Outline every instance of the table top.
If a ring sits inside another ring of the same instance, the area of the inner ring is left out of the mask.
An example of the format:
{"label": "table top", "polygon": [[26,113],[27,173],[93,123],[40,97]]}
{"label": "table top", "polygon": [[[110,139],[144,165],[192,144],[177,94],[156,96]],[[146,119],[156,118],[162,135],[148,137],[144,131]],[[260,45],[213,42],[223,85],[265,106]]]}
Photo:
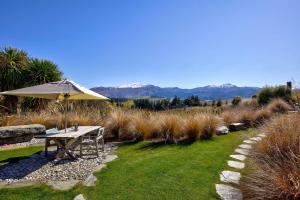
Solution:
{"label": "table top", "polygon": [[62,139],[62,138],[66,139],[71,138],[77,138],[79,137],[87,134],[98,129],[103,128],[100,126],[79,126],[77,131],[74,130],[74,127],[69,128],[68,127],[66,132],[65,133],[65,129],[59,130],[59,132],[58,133],[42,135],[36,135],[35,138],[57,138]]}

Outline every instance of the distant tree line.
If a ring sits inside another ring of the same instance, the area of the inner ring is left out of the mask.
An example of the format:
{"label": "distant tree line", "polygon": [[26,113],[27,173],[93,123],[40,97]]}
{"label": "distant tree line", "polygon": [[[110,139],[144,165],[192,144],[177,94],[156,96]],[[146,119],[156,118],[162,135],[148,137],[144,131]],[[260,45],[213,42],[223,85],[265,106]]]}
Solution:
{"label": "distant tree line", "polygon": [[[198,96],[197,96],[191,95],[193,96],[190,96],[185,99],[180,99],[180,97],[176,96],[174,98],[170,99],[149,99],[151,98],[143,99],[137,99],[133,100],[133,103],[132,108],[146,109],[151,110],[157,110],[155,111],[163,110],[180,108],[198,106],[204,106],[202,107],[209,106],[214,106],[218,107],[222,106],[224,102],[221,100],[205,101],[201,101]],[[228,104],[227,100],[226,102],[225,100],[225,104]]]}

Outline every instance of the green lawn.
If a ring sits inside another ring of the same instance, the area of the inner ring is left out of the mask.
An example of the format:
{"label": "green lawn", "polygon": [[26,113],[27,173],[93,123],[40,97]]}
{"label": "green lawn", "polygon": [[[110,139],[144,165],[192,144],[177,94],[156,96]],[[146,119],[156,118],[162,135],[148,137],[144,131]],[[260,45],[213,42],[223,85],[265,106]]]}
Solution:
{"label": "green lawn", "polygon": [[[134,143],[127,143],[120,146],[117,151],[119,158],[113,162],[109,163],[107,168],[96,174],[99,180],[96,186],[90,188],[79,186],[72,190],[65,192],[55,192],[45,185],[11,189],[0,189],[0,199],[31,199],[71,199],[79,193],[83,193],[86,199],[167,199],[218,199],[215,190],[215,183],[219,182],[219,173],[224,169],[228,168],[226,162],[237,146],[246,138],[253,135],[255,131],[250,131],[244,131],[228,134],[230,135],[216,137],[207,141],[199,141],[192,144],[165,145],[146,142]],[[15,150],[13,154],[8,151],[0,151],[0,159],[17,156],[24,154],[24,151],[29,152],[28,148]],[[34,148],[30,150],[34,153]]]}

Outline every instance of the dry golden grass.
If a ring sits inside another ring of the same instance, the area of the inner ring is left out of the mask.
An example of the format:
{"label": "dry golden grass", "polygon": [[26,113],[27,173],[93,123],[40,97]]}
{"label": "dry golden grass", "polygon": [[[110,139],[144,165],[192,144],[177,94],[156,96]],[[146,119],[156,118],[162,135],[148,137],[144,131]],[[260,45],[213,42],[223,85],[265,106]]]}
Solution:
{"label": "dry golden grass", "polygon": [[198,118],[194,116],[191,116],[186,118],[184,123],[183,130],[184,135],[185,139],[191,142],[192,142],[200,138],[200,135],[203,130],[203,124],[200,123]]}
{"label": "dry golden grass", "polygon": [[214,135],[216,134],[216,130],[218,126],[222,125],[222,121],[221,118],[217,117],[216,115],[210,114],[202,114],[204,115],[199,115],[195,117],[198,118],[199,122],[202,126],[202,130],[199,137],[201,139],[209,139]]}
{"label": "dry golden grass", "polygon": [[281,99],[276,99],[272,100],[267,106],[267,110],[268,109],[273,113],[285,113],[290,110],[292,110],[292,108],[288,103]]}
{"label": "dry golden grass", "polygon": [[274,118],[264,126],[263,130],[267,135],[253,150],[249,162],[252,167],[252,171],[242,180],[241,187],[245,199],[300,199],[300,118],[300,114],[294,114],[292,115],[282,115]]}
{"label": "dry golden grass", "polygon": [[133,139],[132,134],[130,134],[132,129],[130,122],[130,118],[126,112],[120,109],[116,109],[112,111],[111,111],[105,121],[105,126],[107,130],[114,138],[127,140],[129,139]]}
{"label": "dry golden grass", "polygon": [[174,114],[163,114],[158,117],[159,123],[159,133],[160,137],[164,139],[166,143],[177,143],[179,139],[183,136],[182,133],[182,124],[183,122],[179,116]]}

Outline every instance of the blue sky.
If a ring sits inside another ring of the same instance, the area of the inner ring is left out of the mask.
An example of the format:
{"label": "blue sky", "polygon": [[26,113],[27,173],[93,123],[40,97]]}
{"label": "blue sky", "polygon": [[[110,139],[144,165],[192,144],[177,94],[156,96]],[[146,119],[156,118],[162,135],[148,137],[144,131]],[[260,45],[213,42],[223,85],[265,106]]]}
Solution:
{"label": "blue sky", "polygon": [[126,83],[137,82],[162,86],[176,86],[184,88],[190,88],[212,84],[232,83],[238,85],[258,86],[282,84],[293,78],[300,83],[300,0],[208,0],[204,1],[184,0],[110,0],[104,1],[88,0],[25,0],[1,1],[0,24],[0,47],[11,46],[26,50],[31,56],[53,60],[64,73],[66,77],[74,80],[88,87],[99,86],[114,86]]}

